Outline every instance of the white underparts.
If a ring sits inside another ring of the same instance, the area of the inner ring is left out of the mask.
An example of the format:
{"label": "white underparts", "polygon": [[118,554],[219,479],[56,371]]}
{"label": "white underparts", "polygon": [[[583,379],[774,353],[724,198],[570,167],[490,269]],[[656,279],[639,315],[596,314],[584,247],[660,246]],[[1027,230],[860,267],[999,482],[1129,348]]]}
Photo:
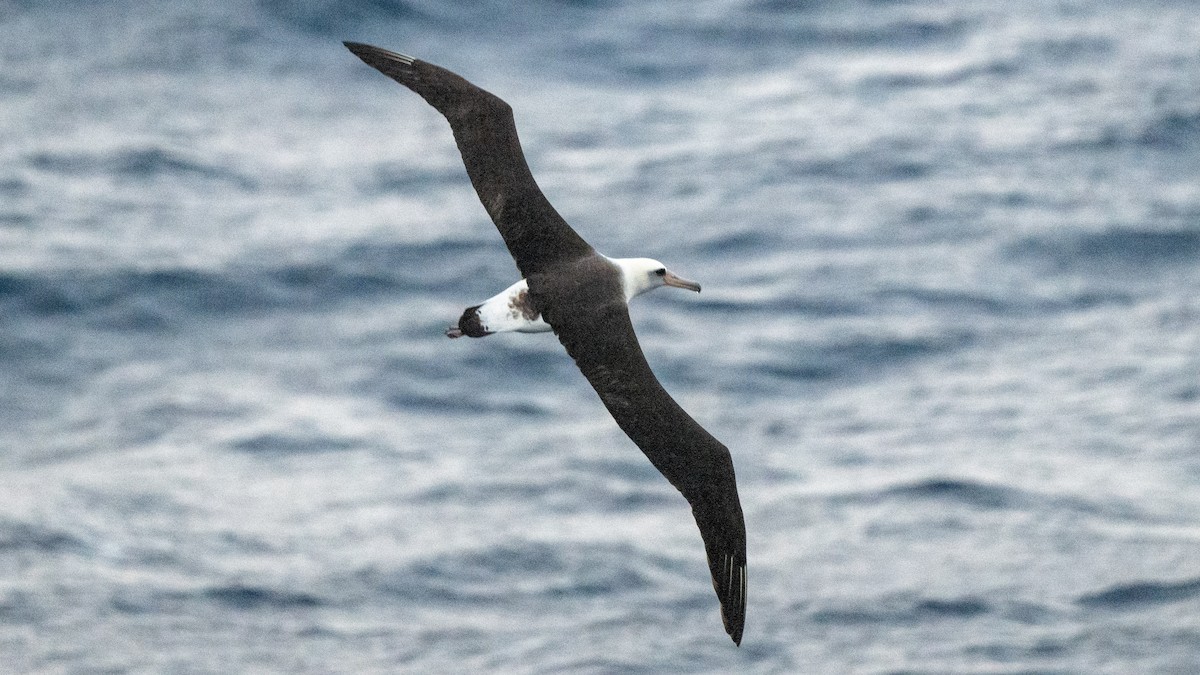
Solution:
{"label": "white underparts", "polygon": [[522,279],[502,292],[490,298],[479,306],[477,312],[483,328],[490,333],[507,332],[516,332],[533,333],[550,331],[551,327],[542,319],[540,314],[533,310],[528,297],[528,286],[526,280]]}

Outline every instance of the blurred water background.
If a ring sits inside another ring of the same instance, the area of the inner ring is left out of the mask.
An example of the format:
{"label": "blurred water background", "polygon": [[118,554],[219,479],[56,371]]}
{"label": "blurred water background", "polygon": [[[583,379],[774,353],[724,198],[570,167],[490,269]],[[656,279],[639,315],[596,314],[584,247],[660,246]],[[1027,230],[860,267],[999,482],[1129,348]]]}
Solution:
{"label": "blurred water background", "polygon": [[[6,672],[309,672],[1200,673],[1200,16],[1187,1],[935,1],[611,0],[152,3],[0,2],[0,651]],[[462,310],[516,281],[515,267],[469,186],[446,122],[416,96],[369,69],[340,45],[346,39],[375,43],[452,68],[512,103],[534,173],[557,208],[595,247],[612,256],[652,255],[705,286],[703,295],[661,291],[636,301],[631,312],[650,362],[675,398],[733,451],[749,533],[750,607],[740,650],[722,632],[698,534],[684,502],[617,428],[551,334],[448,341],[441,332]]]}

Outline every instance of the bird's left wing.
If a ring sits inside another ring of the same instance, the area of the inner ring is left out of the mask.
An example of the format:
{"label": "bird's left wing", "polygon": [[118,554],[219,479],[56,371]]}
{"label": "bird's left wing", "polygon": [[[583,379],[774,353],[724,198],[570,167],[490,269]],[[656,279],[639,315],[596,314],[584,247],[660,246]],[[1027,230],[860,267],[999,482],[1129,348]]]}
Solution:
{"label": "bird's left wing", "polygon": [[527,277],[557,264],[591,254],[594,250],[560,216],[539,188],[528,166],[519,141],[511,107],[501,99],[448,70],[412,57],[361,43],[346,42],[345,46],[366,63],[417,93],[448,120],[471,182],[480,200],[501,234],[523,277]]}

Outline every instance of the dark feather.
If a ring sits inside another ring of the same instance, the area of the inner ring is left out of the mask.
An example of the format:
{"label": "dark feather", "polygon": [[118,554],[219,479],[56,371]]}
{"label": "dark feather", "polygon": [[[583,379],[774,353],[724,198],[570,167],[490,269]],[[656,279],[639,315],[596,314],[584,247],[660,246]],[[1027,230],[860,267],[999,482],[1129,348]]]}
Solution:
{"label": "dark feather", "polygon": [[746,533],[729,450],[686,413],[660,384],[646,360],[637,340],[620,287],[618,268],[600,256],[579,262],[555,276],[587,280],[587,284],[562,284],[538,276],[529,279],[530,290],[543,315],[618,424],[664,476],[681,492],[690,504],[705,545],[714,588],[720,600],[725,629],[740,646],[746,608]]}
{"label": "dark feather", "polygon": [[593,250],[560,216],[545,197],[531,174],[519,141],[511,107],[501,99],[447,70],[411,57],[360,43],[346,42],[346,47],[366,63],[420,95],[448,120],[470,179],[482,203],[500,232],[522,275],[526,277],[562,262],[592,254]]}

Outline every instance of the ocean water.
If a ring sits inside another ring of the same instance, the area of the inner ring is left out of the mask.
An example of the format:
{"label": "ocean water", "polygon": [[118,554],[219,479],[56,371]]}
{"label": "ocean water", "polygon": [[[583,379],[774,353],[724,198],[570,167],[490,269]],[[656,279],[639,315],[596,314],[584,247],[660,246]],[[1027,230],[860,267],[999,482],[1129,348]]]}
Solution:
{"label": "ocean water", "polygon": [[[699,0],[236,2],[0,2],[0,589],[0,657],[4,672],[1007,673],[1200,673],[1200,20],[1190,1],[995,2]],[[516,281],[516,269],[468,184],[446,122],[416,96],[365,66],[340,45],[348,38],[406,52],[453,69],[511,102],[533,171],[557,209],[597,248],[612,256],[651,255],[704,285],[703,295],[661,291],[636,300],[631,311],[647,356],[669,392],[733,452],[748,529],[750,599],[742,648],[725,637],[688,506],[617,428],[551,334],[447,340],[441,332],[462,310]]]}

